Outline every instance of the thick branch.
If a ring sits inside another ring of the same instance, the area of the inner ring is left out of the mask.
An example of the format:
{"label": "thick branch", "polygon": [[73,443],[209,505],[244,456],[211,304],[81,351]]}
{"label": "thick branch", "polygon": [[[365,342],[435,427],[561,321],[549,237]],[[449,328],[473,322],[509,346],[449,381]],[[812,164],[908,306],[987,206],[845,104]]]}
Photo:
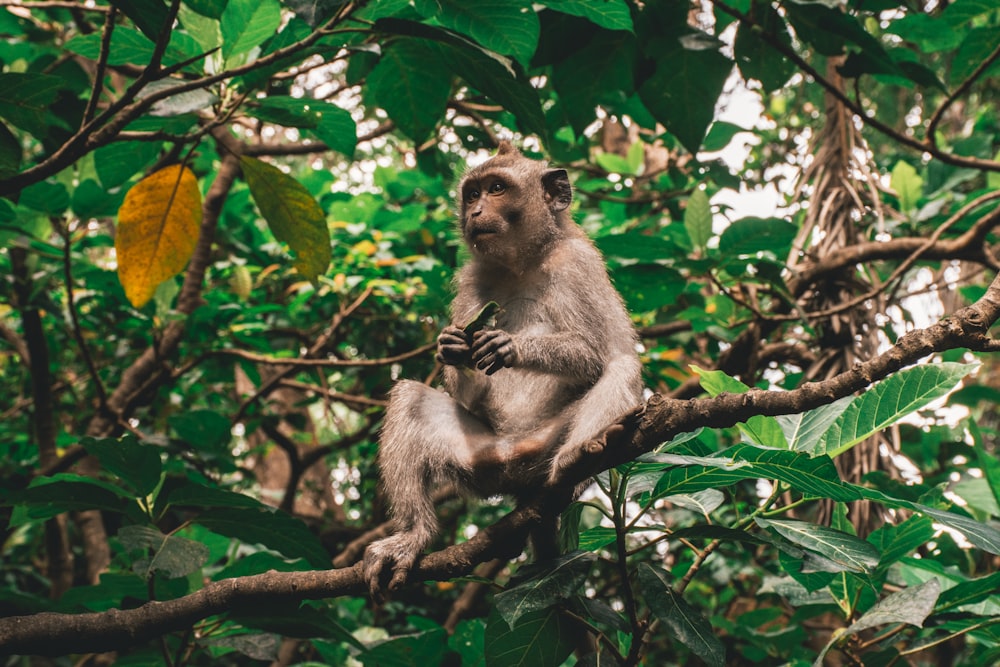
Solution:
{"label": "thick branch", "polygon": [[[410,581],[437,580],[468,574],[476,564],[495,558],[510,558],[520,551],[529,528],[545,513],[560,510],[571,501],[570,488],[593,473],[631,460],[679,433],[702,427],[729,427],[752,416],[789,414],[811,409],[856,392],[933,353],[963,347],[979,350],[996,347],[986,332],[1000,317],[1000,281],[997,277],[980,300],[925,329],[909,333],[883,354],[831,379],[784,392],[754,390],[745,394],[723,394],[714,398],[685,401],[653,396],[643,412],[625,420],[629,436],[586,458],[572,473],[529,505],[518,508],[468,542],[425,556],[411,574]],[[43,614],[0,619],[0,646],[12,653],[60,654],[70,652],[105,651],[148,640],[166,632],[183,629],[208,616],[281,600],[312,599],[361,594],[365,589],[358,565],[349,568],[315,572],[282,573],[274,572],[211,583],[192,595],[165,602],[152,602],[135,609],[83,614]]]}

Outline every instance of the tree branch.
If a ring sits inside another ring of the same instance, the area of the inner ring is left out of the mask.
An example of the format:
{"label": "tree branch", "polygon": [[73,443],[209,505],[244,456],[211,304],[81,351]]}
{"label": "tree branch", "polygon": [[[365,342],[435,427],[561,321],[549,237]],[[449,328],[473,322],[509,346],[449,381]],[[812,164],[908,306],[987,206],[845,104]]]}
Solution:
{"label": "tree branch", "polygon": [[[627,436],[587,455],[554,485],[532,502],[516,509],[468,541],[423,557],[410,575],[409,581],[442,580],[470,573],[475,565],[496,558],[511,558],[519,553],[530,528],[545,516],[570,504],[572,487],[596,472],[627,462],[679,434],[703,427],[726,428],[756,415],[792,414],[817,407],[854,393],[935,352],[964,347],[976,350],[995,350],[997,343],[986,334],[1000,316],[1000,276],[996,277],[980,300],[927,328],[908,333],[880,355],[830,379],[783,392],[759,390],[684,401],[653,395],[643,410],[623,419]],[[348,568],[305,572],[274,572],[210,583],[191,595],[169,601],[148,603],[135,609],[73,615],[48,613],[0,618],[0,646],[11,653],[52,655],[118,649],[173,631],[183,629],[208,616],[274,602],[356,595],[365,591],[358,564]]]}

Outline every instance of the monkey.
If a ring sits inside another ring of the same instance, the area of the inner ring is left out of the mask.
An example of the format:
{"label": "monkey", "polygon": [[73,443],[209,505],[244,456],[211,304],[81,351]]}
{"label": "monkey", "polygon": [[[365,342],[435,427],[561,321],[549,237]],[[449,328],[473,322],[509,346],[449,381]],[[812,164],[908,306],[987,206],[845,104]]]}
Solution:
{"label": "monkey", "polygon": [[[450,482],[463,491],[482,497],[508,494],[524,500],[583,459],[585,448],[621,428],[616,422],[639,406],[643,394],[637,335],[621,297],[611,284],[602,255],[569,214],[573,194],[566,170],[527,158],[505,139],[491,159],[467,172],[459,183],[459,230],[470,255],[455,277],[456,292],[451,307],[452,324],[442,330],[437,340],[437,359],[442,365],[444,392],[413,380],[400,380],[392,387],[380,437],[379,464],[395,533],[366,547],[361,570],[374,599],[382,599],[382,576],[389,575],[389,591],[402,587],[415,561],[436,535],[438,524],[430,492],[436,483]],[[464,326],[491,301],[500,306],[495,326],[478,329]]]}

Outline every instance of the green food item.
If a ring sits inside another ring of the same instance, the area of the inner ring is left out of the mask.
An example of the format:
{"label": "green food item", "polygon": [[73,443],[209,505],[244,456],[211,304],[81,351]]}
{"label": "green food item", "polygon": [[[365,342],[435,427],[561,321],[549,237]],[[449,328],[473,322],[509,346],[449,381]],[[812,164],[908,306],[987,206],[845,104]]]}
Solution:
{"label": "green food item", "polygon": [[477,314],[474,319],[463,327],[463,331],[470,337],[487,325],[490,319],[497,315],[501,309],[498,303],[494,301],[490,301],[483,306]]}

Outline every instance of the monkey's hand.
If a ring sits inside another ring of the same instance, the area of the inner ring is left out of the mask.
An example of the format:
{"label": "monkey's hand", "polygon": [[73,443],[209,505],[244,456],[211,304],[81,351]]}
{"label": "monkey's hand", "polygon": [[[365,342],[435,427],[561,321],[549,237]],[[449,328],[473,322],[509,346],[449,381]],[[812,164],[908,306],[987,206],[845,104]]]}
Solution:
{"label": "monkey's hand", "polygon": [[363,558],[362,575],[368,585],[373,601],[382,602],[385,598],[382,586],[383,573],[387,570],[392,574],[386,589],[393,592],[404,585],[420,551],[413,549],[414,538],[405,531],[374,542],[367,547]]}
{"label": "monkey's hand", "polygon": [[510,334],[500,329],[485,329],[475,333],[472,340],[472,361],[476,368],[484,371],[488,376],[505,367],[511,367],[515,365],[516,349]]}
{"label": "monkey's hand", "polygon": [[463,329],[451,324],[443,329],[437,340],[438,347],[436,355],[436,359],[442,364],[454,366],[471,366],[471,350],[467,334]]}

